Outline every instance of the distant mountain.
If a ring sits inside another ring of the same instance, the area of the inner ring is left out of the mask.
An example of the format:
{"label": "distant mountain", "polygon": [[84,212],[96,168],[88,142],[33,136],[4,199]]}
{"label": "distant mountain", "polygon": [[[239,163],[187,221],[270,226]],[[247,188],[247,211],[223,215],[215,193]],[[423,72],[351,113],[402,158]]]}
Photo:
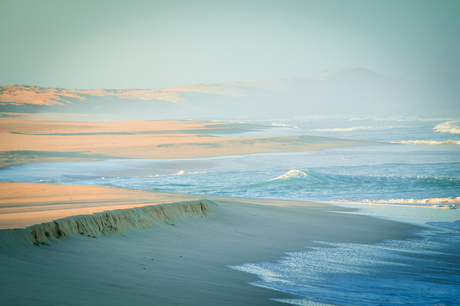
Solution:
{"label": "distant mountain", "polygon": [[147,89],[99,89],[91,90],[52,88],[18,85],[0,87],[0,113],[45,113],[74,114],[81,117],[85,115],[95,118],[118,119],[189,119],[225,119],[246,118],[250,119],[269,118],[287,118],[318,115],[380,116],[460,116],[460,76],[441,74],[416,78],[397,78],[384,76],[361,67],[328,70],[300,79],[284,79],[242,83],[202,84],[177,86],[169,88]]}

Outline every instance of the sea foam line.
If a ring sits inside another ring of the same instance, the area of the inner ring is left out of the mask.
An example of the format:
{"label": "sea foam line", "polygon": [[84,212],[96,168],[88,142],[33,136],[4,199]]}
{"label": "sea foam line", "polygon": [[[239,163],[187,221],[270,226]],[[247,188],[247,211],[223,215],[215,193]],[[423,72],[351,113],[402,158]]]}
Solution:
{"label": "sea foam line", "polygon": [[460,145],[460,141],[449,140],[445,141],[434,141],[428,140],[430,141],[424,140],[409,140],[411,141],[406,141],[392,142],[390,143],[401,144],[407,144],[426,145]]}
{"label": "sea foam line", "polygon": [[355,127],[341,128],[333,128],[315,129],[311,129],[308,131],[321,132],[348,132],[360,130],[384,130],[388,129],[405,128],[409,128],[409,126],[353,126]]}
{"label": "sea foam line", "polygon": [[[408,207],[412,206],[417,207],[445,208],[446,209],[460,209],[460,197],[452,198],[439,198],[417,199],[398,199],[376,200],[370,200],[366,199],[362,200],[353,200],[341,199],[340,202],[346,202],[354,204],[359,204],[370,205],[375,204],[380,205],[403,206]],[[409,204],[415,204],[413,205],[407,205]],[[425,205],[430,204],[432,205]]]}
{"label": "sea foam line", "polygon": [[[150,177],[158,177],[175,176],[187,175],[200,174],[205,174],[209,172],[205,171],[201,171],[191,172],[186,172],[183,170],[179,170],[177,173],[169,174],[150,175],[148,176]],[[137,178],[136,176],[135,178]]]}

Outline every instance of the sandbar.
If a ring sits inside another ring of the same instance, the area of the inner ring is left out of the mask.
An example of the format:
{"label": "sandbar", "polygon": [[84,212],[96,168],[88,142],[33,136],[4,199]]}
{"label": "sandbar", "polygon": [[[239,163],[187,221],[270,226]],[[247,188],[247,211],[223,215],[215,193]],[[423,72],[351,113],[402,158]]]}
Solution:
{"label": "sandbar", "polygon": [[[117,159],[124,158],[151,159],[170,159],[195,158],[258,153],[311,151],[337,147],[352,146],[371,144],[371,142],[303,135],[297,136],[248,137],[239,137],[238,133],[265,128],[267,127],[249,124],[218,122],[165,120],[105,121],[77,122],[69,121],[46,121],[9,118],[0,118],[0,169],[5,167],[34,162],[48,162]],[[222,136],[229,133],[230,138]]]}

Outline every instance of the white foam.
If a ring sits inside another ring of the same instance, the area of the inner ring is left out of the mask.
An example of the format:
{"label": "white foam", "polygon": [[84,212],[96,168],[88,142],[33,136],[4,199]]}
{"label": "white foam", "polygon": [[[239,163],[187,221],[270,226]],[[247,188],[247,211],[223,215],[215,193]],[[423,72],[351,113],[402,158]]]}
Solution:
{"label": "white foam", "polygon": [[426,145],[460,145],[460,141],[449,140],[445,141],[436,141],[428,140],[430,141],[424,140],[409,140],[411,141],[407,141],[391,142],[392,143],[403,144],[407,144]]}
{"label": "white foam", "polygon": [[458,121],[450,121],[448,122],[447,122],[440,124],[433,128],[435,131],[445,133],[460,133],[460,122]]}
{"label": "white foam", "polygon": [[[378,205],[382,205],[399,206],[398,205],[408,206],[437,208],[450,209],[460,209],[460,197],[452,198],[439,198],[417,199],[412,198],[408,199],[398,199],[376,200],[370,200],[366,199],[362,200],[352,200],[352,201],[344,199],[342,201],[355,204],[373,205],[372,204]],[[414,205],[407,205],[412,204]]]}
{"label": "white foam", "polygon": [[348,132],[360,130],[382,130],[400,128],[407,128],[407,126],[352,126],[354,127],[342,128],[335,128],[315,129],[310,129],[310,131],[321,132]]}
{"label": "white foam", "polygon": [[401,116],[397,116],[395,117],[375,117],[367,118],[377,121],[392,121],[403,122],[414,121],[425,122],[440,121],[455,120],[452,118],[420,118],[415,116],[407,117]]}
{"label": "white foam", "polygon": [[168,174],[164,174],[150,175],[147,177],[160,177],[175,176],[186,175],[201,174],[205,174],[208,172],[206,171],[187,172],[183,171],[185,170],[181,170],[176,173]]}
{"label": "white foam", "polygon": [[325,247],[310,247],[309,251],[297,252],[286,252],[284,257],[275,263],[265,262],[235,266],[228,266],[233,269],[257,275],[261,279],[251,285],[296,295],[296,299],[275,299],[288,304],[305,306],[339,305],[425,305],[428,300],[430,305],[458,305],[459,300],[457,286],[459,280],[456,242],[451,241],[453,235],[445,238],[443,233],[424,232],[419,239],[391,240],[374,244],[338,243],[334,242],[312,241]]}
{"label": "white foam", "polygon": [[414,116],[397,116],[387,117],[365,116],[359,117],[355,116],[339,115],[329,116],[317,115],[312,116],[294,116],[293,119],[296,120],[308,122],[311,121],[330,120],[334,120],[341,119],[352,121],[366,120],[381,121],[408,122],[412,121],[419,122],[446,121],[457,120],[457,118],[448,117],[426,118],[422,118]]}
{"label": "white foam", "polygon": [[307,174],[299,170],[291,170],[286,173],[280,176],[273,179],[271,179],[271,181],[275,180],[279,180],[295,178],[304,178],[308,175]]}

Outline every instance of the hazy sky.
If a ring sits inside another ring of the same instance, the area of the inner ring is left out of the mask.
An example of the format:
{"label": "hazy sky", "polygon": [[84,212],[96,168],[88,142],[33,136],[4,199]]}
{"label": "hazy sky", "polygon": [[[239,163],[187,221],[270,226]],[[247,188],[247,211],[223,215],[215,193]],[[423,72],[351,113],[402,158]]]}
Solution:
{"label": "hazy sky", "polygon": [[20,84],[70,88],[155,88],[186,84],[260,80],[282,78],[302,77],[327,69],[349,66],[362,66],[385,75],[410,76],[435,72],[460,73],[460,0],[381,0],[348,1],[344,0],[260,1],[123,1],[11,0],[0,0],[0,85]]}

